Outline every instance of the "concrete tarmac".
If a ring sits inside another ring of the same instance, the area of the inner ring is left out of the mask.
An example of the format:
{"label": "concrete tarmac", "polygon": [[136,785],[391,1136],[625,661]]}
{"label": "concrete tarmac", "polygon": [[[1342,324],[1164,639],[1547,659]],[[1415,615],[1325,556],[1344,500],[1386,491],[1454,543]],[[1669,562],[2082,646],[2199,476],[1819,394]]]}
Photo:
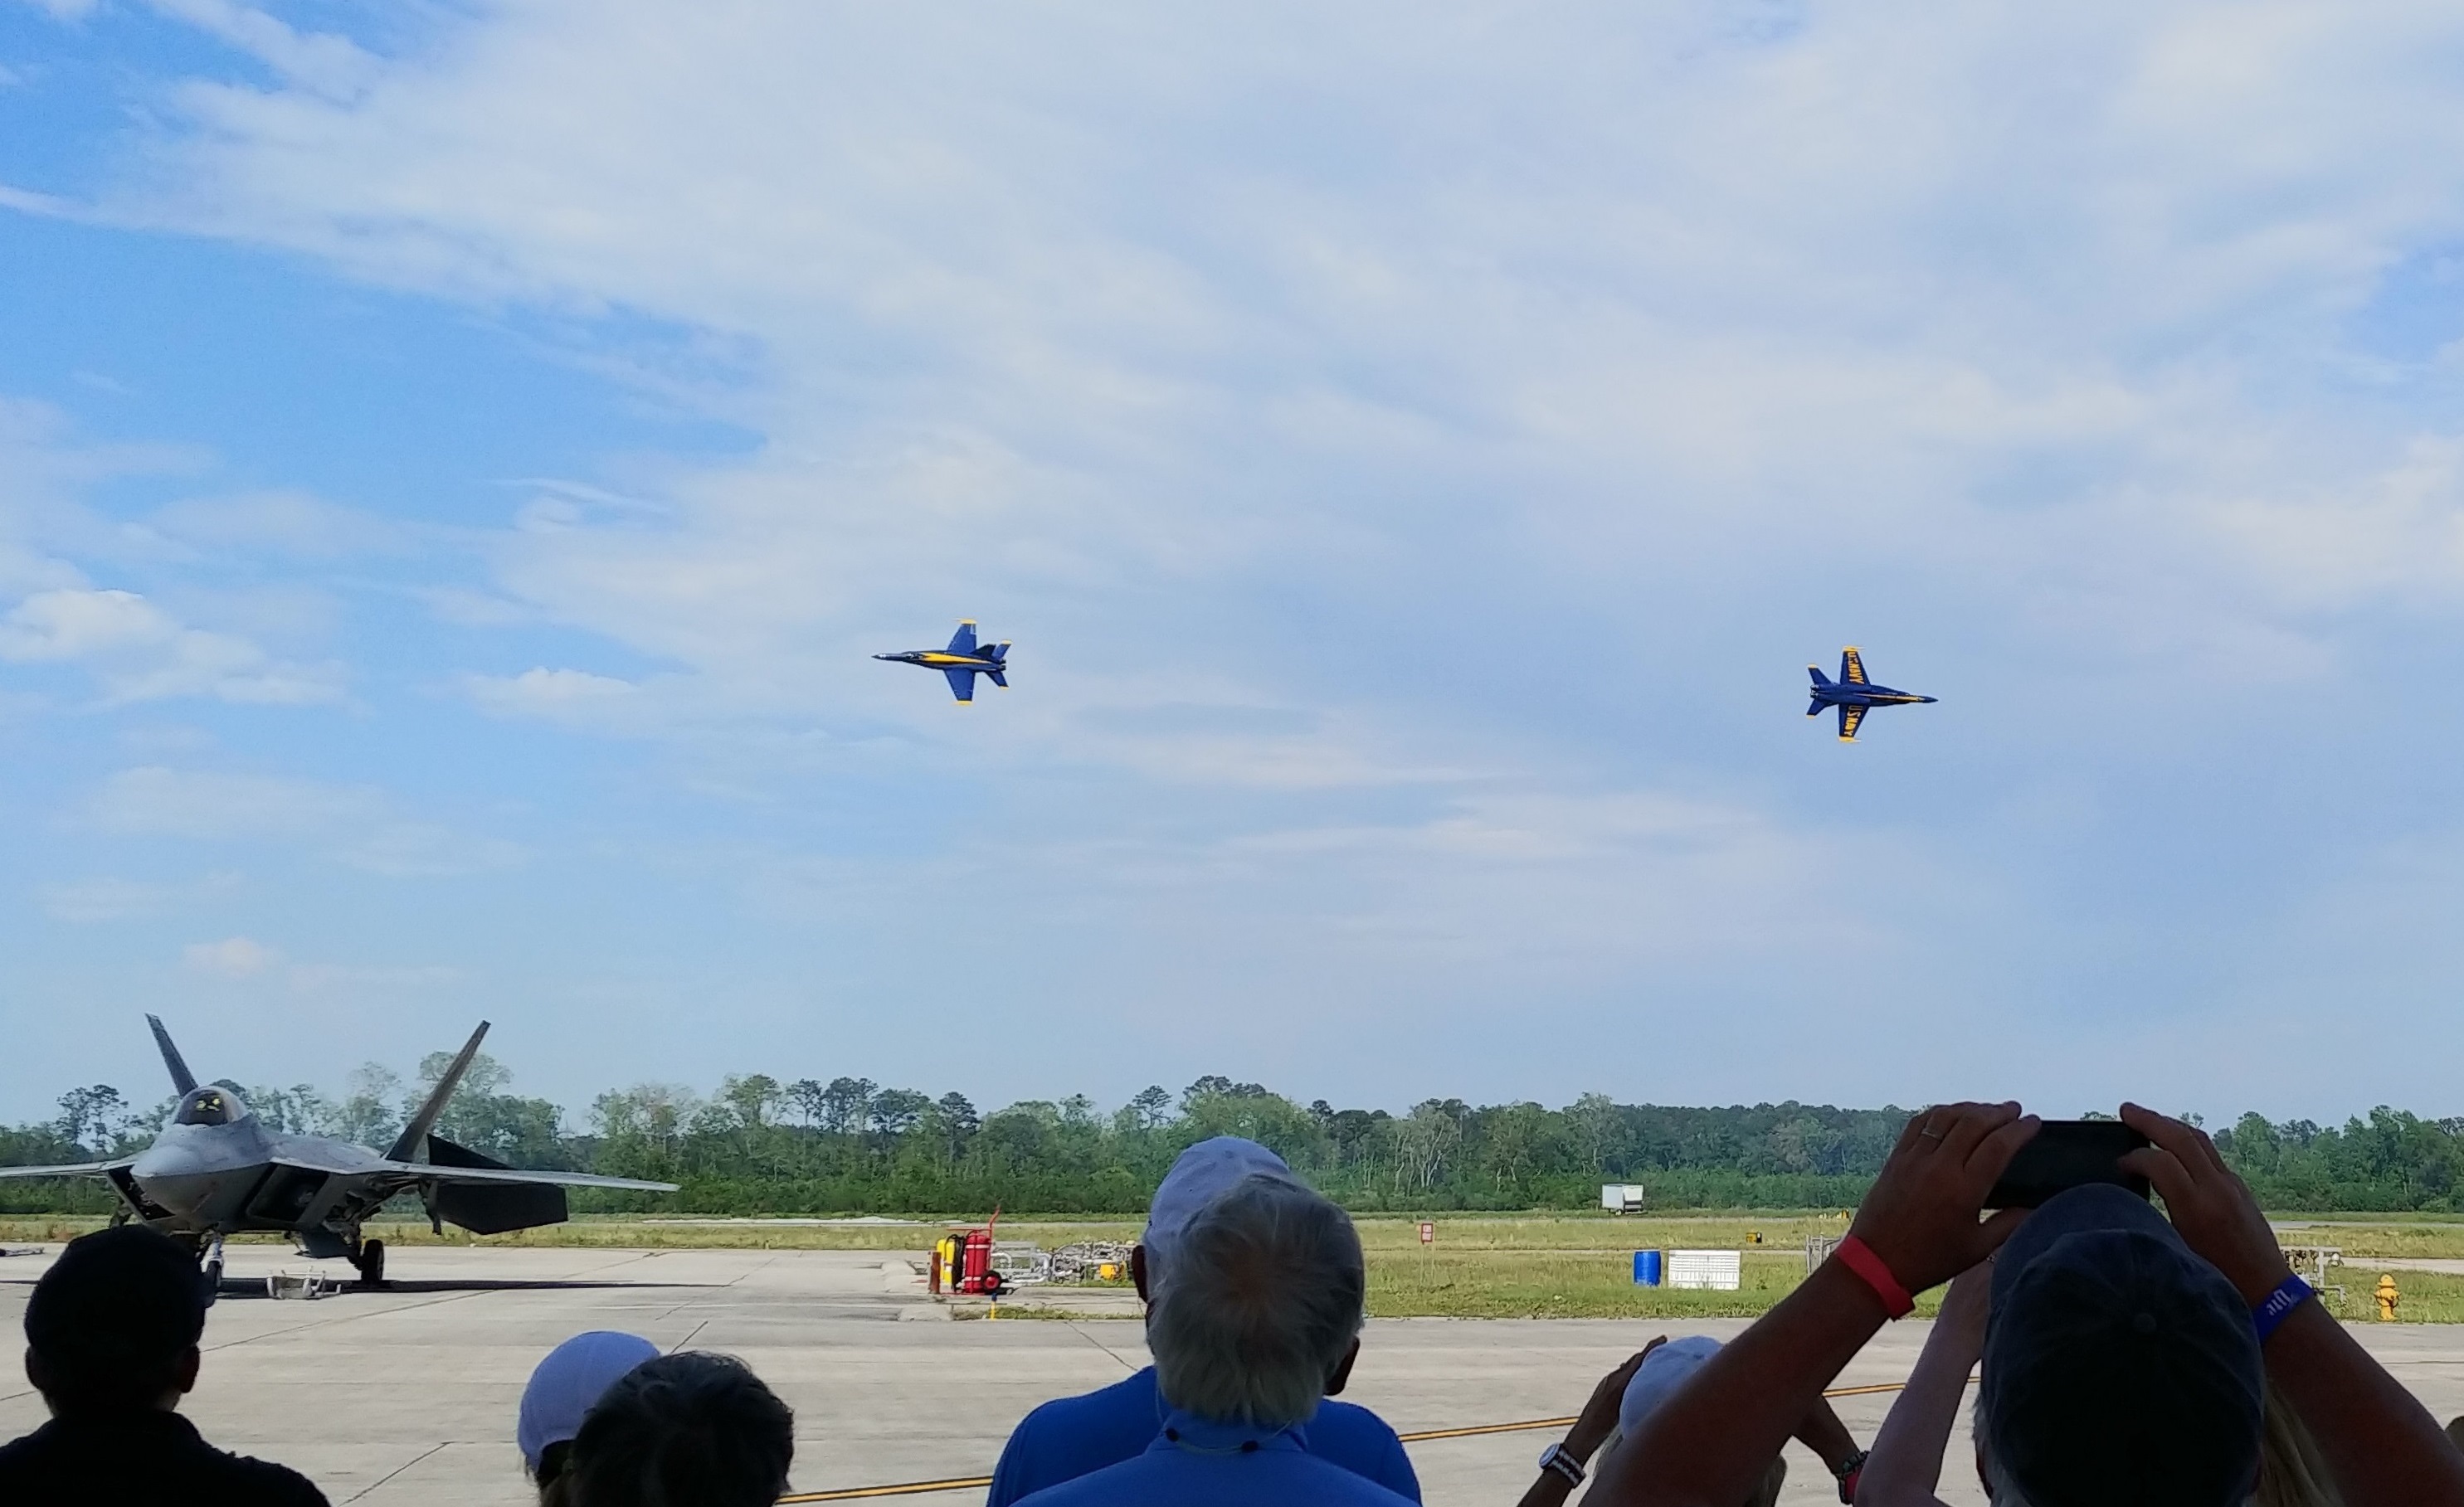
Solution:
{"label": "concrete tarmac", "polygon": [[[629,1329],[670,1348],[707,1347],[743,1356],[797,1410],[799,1435],[794,1485],[803,1491],[989,1474],[1010,1427],[1036,1403],[1114,1382],[1145,1364],[1141,1326],[1132,1319],[945,1321],[905,1261],[884,1253],[411,1248],[393,1253],[391,1289],[300,1301],[246,1295],[242,1280],[319,1266],[271,1247],[233,1247],[227,1295],[211,1313],[200,1387],[183,1408],[213,1443],[303,1470],[339,1504],[523,1503],[532,1500],[513,1440],[517,1397],[532,1366],[554,1343],[587,1328]],[[1373,1322],[1348,1396],[1408,1431],[1573,1414],[1599,1377],[1657,1332],[1733,1335],[1745,1321],[1414,1320]],[[1410,1448],[1430,1507],[1510,1507],[1532,1478],[1532,1463],[1553,1431],[1420,1442]],[[2464,1326],[2357,1325],[2357,1333],[2443,1419],[2464,1411]],[[1838,1379],[1843,1386],[1903,1381],[1927,1331],[1914,1321],[1887,1327]],[[12,1337],[44,1256],[0,1258],[0,1322]],[[32,1430],[45,1412],[11,1365],[0,1384],[0,1439]],[[1791,1447],[1790,1507],[1837,1501],[1831,1481],[1809,1452]],[[1946,1501],[1983,1507],[1960,1433],[1943,1477]],[[1893,1396],[1843,1398],[1837,1409],[1859,1439],[1869,1443]],[[980,1492],[903,1497],[928,1507],[980,1501]]]}

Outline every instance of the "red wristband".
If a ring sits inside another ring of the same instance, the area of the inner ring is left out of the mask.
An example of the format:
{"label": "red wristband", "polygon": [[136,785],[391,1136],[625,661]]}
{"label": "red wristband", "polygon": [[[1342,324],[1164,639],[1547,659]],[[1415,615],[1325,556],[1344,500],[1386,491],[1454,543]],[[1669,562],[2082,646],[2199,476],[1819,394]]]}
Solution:
{"label": "red wristband", "polygon": [[1852,1234],[1843,1239],[1836,1249],[1835,1255],[1840,1263],[1867,1284],[1881,1300],[1890,1319],[1899,1320],[1913,1310],[1913,1300],[1883,1260],[1860,1238]]}

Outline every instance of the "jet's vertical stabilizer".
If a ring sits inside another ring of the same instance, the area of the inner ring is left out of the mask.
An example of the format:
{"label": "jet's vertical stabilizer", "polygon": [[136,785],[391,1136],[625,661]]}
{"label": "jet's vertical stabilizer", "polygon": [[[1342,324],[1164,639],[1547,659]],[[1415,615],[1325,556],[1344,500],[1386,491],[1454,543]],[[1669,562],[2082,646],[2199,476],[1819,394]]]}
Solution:
{"label": "jet's vertical stabilizer", "polygon": [[413,1161],[477,1051],[491,1024],[483,1019],[461,1051],[440,1078],[428,1099],[402,1132],[386,1154],[388,1161]]}
{"label": "jet's vertical stabilizer", "polygon": [[164,1024],[158,1016],[148,1014],[146,1018],[167,1071],[178,1093],[185,1096],[198,1085]]}
{"label": "jet's vertical stabilizer", "polygon": [[1812,684],[1816,687],[1829,687],[1834,684],[1828,675],[1817,666],[1809,665],[1808,669]]}

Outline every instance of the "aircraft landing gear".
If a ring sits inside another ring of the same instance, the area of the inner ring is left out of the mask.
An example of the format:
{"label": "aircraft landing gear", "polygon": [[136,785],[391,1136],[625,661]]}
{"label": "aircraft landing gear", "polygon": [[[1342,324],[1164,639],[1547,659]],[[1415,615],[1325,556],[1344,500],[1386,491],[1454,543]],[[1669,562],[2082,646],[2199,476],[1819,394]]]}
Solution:
{"label": "aircraft landing gear", "polygon": [[206,1302],[209,1305],[218,1300],[225,1265],[225,1238],[218,1231],[212,1236],[202,1266],[201,1279]]}
{"label": "aircraft landing gear", "polygon": [[357,1255],[351,1258],[359,1273],[360,1280],[364,1287],[379,1287],[383,1285],[385,1261],[385,1247],[383,1239],[371,1238],[363,1242]]}

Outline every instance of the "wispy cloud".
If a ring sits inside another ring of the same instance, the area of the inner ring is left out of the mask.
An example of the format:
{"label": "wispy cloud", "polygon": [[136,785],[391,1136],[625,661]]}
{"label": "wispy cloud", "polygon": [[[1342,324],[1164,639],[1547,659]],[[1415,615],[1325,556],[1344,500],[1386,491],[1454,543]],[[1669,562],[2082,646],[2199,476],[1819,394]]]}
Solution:
{"label": "wispy cloud", "polygon": [[234,936],[214,942],[191,944],[183,950],[183,963],[192,972],[231,980],[253,978],[278,968],[288,961],[278,950],[273,949],[245,936]]}
{"label": "wispy cloud", "polygon": [[75,664],[92,670],[110,703],[129,703],[186,696],[209,696],[234,704],[289,705],[337,701],[343,695],[341,666],[279,663],[255,644],[238,636],[187,626],[139,594],[114,589],[61,588],[31,594],[0,616],[0,662],[19,664]]}
{"label": "wispy cloud", "polygon": [[213,942],[191,944],[183,949],[182,962],[189,972],[229,982],[279,981],[297,994],[317,994],[342,989],[415,989],[452,985],[464,977],[460,970],[440,966],[373,966],[295,962],[282,951],[241,934]]}
{"label": "wispy cloud", "polygon": [[[420,554],[441,536],[274,481],[183,483],[194,501],[101,513],[63,500],[108,464],[62,440],[54,415],[0,404],[1,649],[12,666],[90,672],[108,702],[340,692],[286,634],[168,583],[234,562],[291,580],[399,559],[425,621],[366,629],[426,719],[480,713],[489,797],[567,792],[577,762],[676,795],[630,851],[781,923],[762,978],[803,977],[805,937],[841,927],[833,988],[904,1000],[939,896],[983,893],[984,990],[1108,1017],[1141,1051],[1157,998],[1351,1044],[1405,1079],[1512,1059],[1526,1080],[1560,1071],[1524,1010],[1582,1040],[1620,1039],[1619,1003],[1748,1008],[1813,1086],[1859,1052],[1837,997],[1974,1072],[2001,1071],[1974,1001],[2124,999],[2146,1019],[2222,1018],[2258,987],[2196,966],[2302,908],[2343,854],[2415,820],[2455,715],[2409,690],[2464,595],[2462,301],[2417,295],[2464,238],[2464,129],[2447,72],[2464,19],[2421,2],[1945,11],[1896,0],[1749,25],[1721,7],[1438,14],[1400,6],[970,15],[636,3],[437,11],[391,56],[227,0],[165,0],[158,11],[253,60],[249,83],[183,78],[145,112],[113,171],[53,196],[0,192],[18,210],[226,238],[535,332],[570,363],[755,437],[718,457],[658,455],[611,424],[598,464],[489,454],[504,516],[452,535],[459,570]],[[107,832],[285,843],[384,873],[480,874],[528,855],[346,775],[299,782],[150,765],[111,777],[91,809]],[[1856,638],[1946,701],[1836,750],[1787,703],[1795,666]],[[1015,691],[959,710],[933,677],[866,656],[940,641],[962,614],[1018,644]],[[1837,968],[1848,941],[1906,959],[1887,989]],[[2350,945],[2426,956],[2357,906]],[[120,549],[163,570],[163,585],[89,564]],[[831,1051],[899,1041],[836,1016]],[[1705,1036],[1678,1091],[1731,1059]],[[707,835],[745,810],[761,831],[737,844]]]}
{"label": "wispy cloud", "polygon": [[523,849],[509,841],[405,818],[394,801],[376,789],[273,776],[178,770],[157,765],[122,770],[105,780],[94,798],[92,818],[105,831],[134,836],[160,836],[208,841],[275,842],[310,845],[351,866],[392,877],[447,876],[505,867],[522,862]]}

